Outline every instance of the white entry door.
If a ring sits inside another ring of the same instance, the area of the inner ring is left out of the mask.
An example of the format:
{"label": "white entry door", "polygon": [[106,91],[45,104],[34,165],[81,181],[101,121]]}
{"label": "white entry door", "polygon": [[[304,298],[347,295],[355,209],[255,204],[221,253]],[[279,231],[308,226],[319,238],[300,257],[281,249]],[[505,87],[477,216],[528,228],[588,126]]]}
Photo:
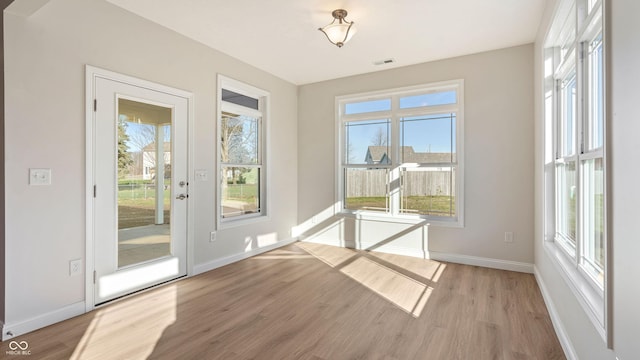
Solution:
{"label": "white entry door", "polygon": [[141,86],[118,79],[93,75],[94,108],[92,141],[93,145],[93,247],[93,306],[182,276],[187,275],[187,224],[188,180],[187,155],[189,98],[156,89],[149,82]]}

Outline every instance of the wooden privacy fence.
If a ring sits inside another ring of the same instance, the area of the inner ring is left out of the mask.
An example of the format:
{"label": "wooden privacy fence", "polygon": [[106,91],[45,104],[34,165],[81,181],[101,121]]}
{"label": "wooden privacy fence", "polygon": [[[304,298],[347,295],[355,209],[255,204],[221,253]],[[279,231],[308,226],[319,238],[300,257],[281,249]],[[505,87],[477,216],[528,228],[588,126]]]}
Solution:
{"label": "wooden privacy fence", "polygon": [[[449,195],[455,196],[455,172],[447,171],[407,171],[402,172],[403,196]],[[387,189],[387,174],[386,170],[351,170],[347,172],[346,181],[346,197],[376,197],[385,196]]]}

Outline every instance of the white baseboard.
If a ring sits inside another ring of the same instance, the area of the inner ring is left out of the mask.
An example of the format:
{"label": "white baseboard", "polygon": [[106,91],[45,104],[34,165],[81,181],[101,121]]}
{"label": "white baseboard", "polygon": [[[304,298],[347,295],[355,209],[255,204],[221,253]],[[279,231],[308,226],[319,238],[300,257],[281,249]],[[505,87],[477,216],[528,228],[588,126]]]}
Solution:
{"label": "white baseboard", "polygon": [[558,314],[558,312],[553,301],[550,296],[545,284],[537,268],[534,265],[534,274],[549,313],[552,323],[565,354],[568,360],[577,360],[578,358],[562,322]]}
{"label": "white baseboard", "polygon": [[272,250],[281,247],[286,246],[298,240],[295,238],[289,238],[291,239],[282,240],[272,244],[241,253],[232,255],[230,256],[205,263],[196,265],[193,268],[193,275],[197,275],[235,262]]}
{"label": "white baseboard", "polygon": [[64,307],[20,322],[4,324],[2,330],[2,341],[8,340],[14,337],[42,328],[53,324],[85,313],[85,302],[81,301]]}
{"label": "white baseboard", "polygon": [[431,259],[441,261],[477,266],[512,271],[527,273],[533,273],[534,269],[533,264],[499,259],[488,258],[465,255],[430,251],[429,254]]}
{"label": "white baseboard", "polygon": [[[534,268],[533,264],[506,260],[479,257],[457,254],[430,251],[419,249],[395,246],[385,245],[376,248],[377,243],[356,243],[354,248],[361,250],[367,250],[394,254],[434,260],[476,266],[527,273],[534,273]],[[314,239],[304,239],[303,241],[335,246],[337,245],[331,242]]]}

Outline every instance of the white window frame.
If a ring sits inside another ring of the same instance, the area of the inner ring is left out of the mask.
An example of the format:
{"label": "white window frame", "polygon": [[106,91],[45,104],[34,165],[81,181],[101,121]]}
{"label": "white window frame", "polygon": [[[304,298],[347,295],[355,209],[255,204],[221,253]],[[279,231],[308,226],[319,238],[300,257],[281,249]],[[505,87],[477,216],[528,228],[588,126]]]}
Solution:
{"label": "white window frame", "polygon": [[[218,229],[240,226],[269,219],[270,207],[268,200],[269,188],[270,184],[268,167],[269,161],[269,126],[270,92],[231,78],[218,74],[217,85],[217,109],[216,132],[217,136],[216,145],[216,174],[217,184],[216,189],[217,193],[216,200],[216,224]],[[241,165],[245,167],[258,167],[260,171],[259,199],[260,203],[260,211],[256,213],[245,214],[227,218],[222,218],[222,186],[225,179],[222,175],[222,168],[229,164],[223,163],[220,157],[222,145],[221,140],[221,127],[223,111],[259,118],[258,127],[258,165]],[[228,102],[222,100],[222,89],[230,91],[253,98],[258,99],[258,110]]]}
{"label": "white window frame", "polygon": [[[598,34],[602,34],[603,44],[603,67],[606,67],[606,51],[603,0],[561,0],[555,11],[554,18],[546,38],[544,63],[553,63],[551,68],[543,65],[544,77],[553,77],[553,90],[547,87],[544,91],[552,91],[553,103],[545,102],[547,108],[550,104],[553,109],[546,109],[545,114],[553,117],[552,121],[545,119],[545,149],[552,145],[554,156],[553,166],[545,165],[545,193],[553,195],[545,195],[545,234],[544,249],[548,254],[596,329],[606,343],[610,346],[610,308],[608,304],[608,285],[607,222],[607,192],[608,170],[606,148],[606,114],[604,119],[603,142],[601,147],[594,149],[588,149],[588,118],[589,112],[588,83],[588,45]],[[584,191],[582,177],[583,162],[601,158],[604,162],[604,209],[605,265],[602,285],[586,268],[583,262],[585,238],[582,233],[584,229],[582,225],[584,208],[581,203]],[[557,213],[558,200],[556,165],[568,161],[574,161],[576,169],[576,242],[575,247],[559,233],[556,225],[562,215]],[[562,111],[562,93],[561,82],[574,70],[576,74],[577,90],[577,117],[574,141],[574,154],[563,154]],[[606,93],[606,69],[603,73],[603,92]],[[606,94],[603,94],[603,106],[606,107]],[[564,57],[562,49],[568,49]],[[543,78],[543,83],[548,84]]]}
{"label": "white window frame", "polygon": [[[464,227],[464,83],[463,79],[378,91],[340,96],[336,97],[336,172],[336,190],[335,213],[342,216],[368,220],[394,221],[400,223],[416,224],[427,220],[431,226]],[[390,119],[389,151],[391,156],[391,164],[377,164],[375,168],[386,169],[391,177],[389,183],[400,179],[402,169],[413,167],[456,167],[455,184],[455,201],[456,217],[404,214],[400,213],[400,188],[396,191],[387,189],[388,196],[388,211],[349,210],[344,208],[345,183],[344,168],[371,168],[371,165],[344,164],[345,141],[344,126],[346,122],[373,119]],[[456,147],[456,162],[440,164],[407,164],[400,163],[400,126],[402,118],[414,116],[442,114],[445,113],[456,113],[455,139]],[[455,90],[457,95],[456,104],[436,105],[404,109],[400,109],[400,99],[408,96]],[[347,103],[391,99],[391,110],[346,115],[344,110]]]}

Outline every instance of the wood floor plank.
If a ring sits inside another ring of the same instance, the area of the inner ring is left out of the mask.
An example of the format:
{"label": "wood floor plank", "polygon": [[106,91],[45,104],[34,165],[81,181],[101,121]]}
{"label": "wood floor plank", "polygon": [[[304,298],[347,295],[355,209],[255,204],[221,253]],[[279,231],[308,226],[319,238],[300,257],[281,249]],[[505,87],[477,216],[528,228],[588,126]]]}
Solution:
{"label": "wood floor plank", "polygon": [[[367,252],[308,243],[296,243],[291,245],[196,276],[156,288],[107,305],[92,312],[13,339],[28,342],[32,359],[291,359],[335,360],[346,359],[565,359],[533,275],[371,252]],[[3,342],[4,350],[8,350],[8,342]]]}

